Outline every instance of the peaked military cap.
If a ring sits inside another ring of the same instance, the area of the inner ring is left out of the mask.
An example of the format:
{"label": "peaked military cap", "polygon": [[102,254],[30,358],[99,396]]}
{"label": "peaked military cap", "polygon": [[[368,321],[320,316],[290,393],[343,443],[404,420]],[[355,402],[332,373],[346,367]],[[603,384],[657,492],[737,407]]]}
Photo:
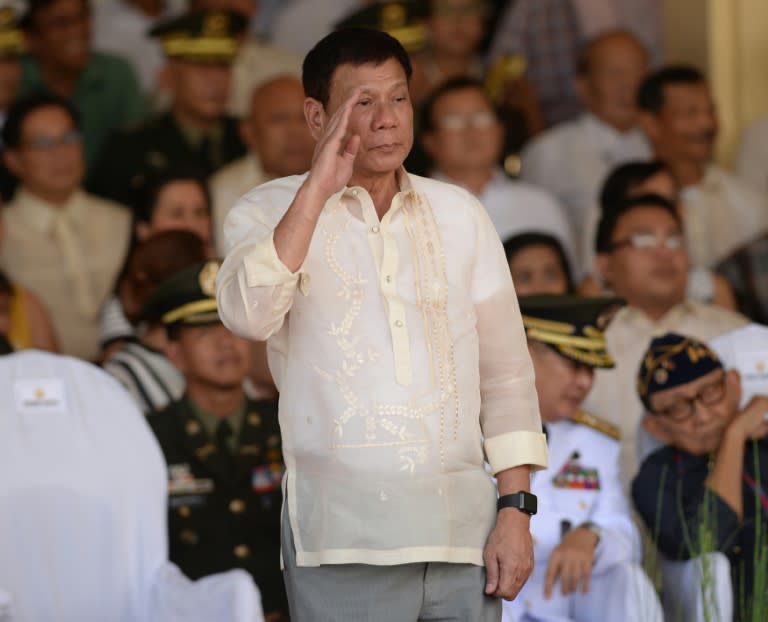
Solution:
{"label": "peaked military cap", "polygon": [[644,355],[638,372],[637,387],[638,393],[648,412],[653,412],[650,406],[650,399],[653,394],[688,383],[723,366],[717,354],[704,343],[694,338],[674,333],[668,333],[652,340]]}
{"label": "peaked military cap", "polygon": [[142,315],[147,320],[159,319],[166,326],[181,324],[206,324],[220,321],[217,310],[216,291],[215,281],[221,262],[217,260],[207,260],[185,268],[163,281],[151,295],[144,307]]}
{"label": "peaked military cap", "polygon": [[26,8],[26,3],[9,0],[0,0],[0,58],[15,58],[19,57],[24,53],[26,48],[22,31],[19,22]]}
{"label": "peaked military cap", "polygon": [[519,301],[524,326],[527,338],[546,344],[564,357],[590,367],[609,368],[614,366],[614,361],[606,349],[604,330],[613,315],[624,303],[620,299],[603,297],[595,298],[567,295],[541,294],[543,295],[520,296]]}
{"label": "peaked military cap", "polygon": [[245,18],[237,12],[226,10],[212,10],[210,11],[193,11],[159,24],[149,31],[150,36],[160,39],[161,45],[166,56],[200,62],[232,62],[238,50],[238,37],[244,31],[246,24]]}
{"label": "peaked military cap", "polygon": [[425,22],[428,10],[427,0],[406,0],[398,2],[386,2],[376,3],[351,13],[335,25],[336,30],[347,28],[367,28],[383,31],[397,39],[404,48],[410,52],[416,51],[425,45],[427,37]]}

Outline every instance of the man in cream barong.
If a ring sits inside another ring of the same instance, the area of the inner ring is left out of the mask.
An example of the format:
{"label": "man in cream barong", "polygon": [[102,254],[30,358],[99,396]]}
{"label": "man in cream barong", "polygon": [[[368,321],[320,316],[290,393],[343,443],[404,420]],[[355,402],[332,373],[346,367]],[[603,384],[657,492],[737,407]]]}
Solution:
{"label": "man in cream barong", "polygon": [[[408,174],[401,166],[413,143],[413,111],[409,96],[410,60],[400,44],[390,36],[373,30],[349,29],[333,33],[317,44],[304,60],[305,116],[317,144],[310,173],[271,181],[245,195],[229,214],[223,230],[229,251],[218,277],[219,312],[225,324],[237,334],[255,340],[267,339],[271,370],[281,394],[279,412],[286,465],[283,540],[284,573],[292,621],[370,620],[375,621],[457,620],[483,622],[500,619],[500,598],[514,599],[533,567],[530,521],[536,502],[529,492],[530,470],[545,467],[547,460],[531,364],[514,289],[500,241],[482,205],[462,188]],[[501,495],[484,468],[487,459]]]}

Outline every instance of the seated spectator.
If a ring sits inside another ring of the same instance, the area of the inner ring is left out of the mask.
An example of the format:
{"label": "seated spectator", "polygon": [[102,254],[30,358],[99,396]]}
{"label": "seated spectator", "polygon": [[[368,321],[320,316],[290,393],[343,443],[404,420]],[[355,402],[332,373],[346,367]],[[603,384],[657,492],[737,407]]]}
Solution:
{"label": "seated spectator", "polygon": [[164,73],[164,82],[172,96],[171,109],[135,129],[115,134],[105,147],[104,155],[90,177],[90,186],[95,193],[128,204],[134,204],[137,192],[151,171],[174,164],[194,165],[207,175],[246,153],[238,129],[238,122],[225,114],[231,83],[231,64],[237,52],[237,38],[244,28],[244,20],[239,13],[218,11],[190,13],[158,25],[151,32],[152,36],[159,38],[168,61]]}
{"label": "seated spectator", "polygon": [[681,188],[681,202],[686,239],[692,266],[710,269],[741,245],[768,228],[768,201],[751,186],[712,162],[714,146],[718,130],[718,121],[712,96],[705,77],[696,69],[686,66],[667,66],[648,76],[638,91],[638,104],[641,110],[640,123],[652,144],[656,157],[664,161]]}
{"label": "seated spectator", "polygon": [[574,288],[571,273],[565,253],[557,239],[550,235],[538,233],[521,233],[504,241],[504,248],[509,265],[516,293],[520,296],[535,294],[559,294],[574,293]]}
{"label": "seated spectator", "polygon": [[63,353],[94,360],[98,352],[99,328],[98,317],[122,264],[130,238],[130,215],[125,207],[87,194],[81,187],[85,167],[81,134],[76,114],[69,103],[53,95],[41,94],[21,99],[12,106],[3,130],[6,165],[20,179],[20,189],[4,210],[6,237],[0,249],[0,266],[14,282],[33,291],[49,310]]}
{"label": "seated spectator", "polygon": [[735,613],[734,620],[762,619],[758,612],[766,612],[765,582],[756,583],[756,577],[765,577],[768,520],[765,510],[768,500],[762,484],[768,477],[768,417],[768,396],[754,396],[744,407],[740,407],[741,384],[738,371],[725,369],[716,354],[705,344],[691,337],[668,333],[653,340],[644,354],[637,379],[637,389],[646,411],[642,427],[665,445],[647,457],[632,484],[632,493],[637,510],[660,550],[671,559],[688,559],[705,552],[716,551],[724,553],[730,561]]}
{"label": "seated spectator", "polygon": [[[190,231],[202,239],[210,256],[211,223],[210,198],[205,177],[195,168],[182,165],[175,165],[153,172],[143,185],[134,209],[134,244],[144,242],[157,233],[170,230]],[[135,328],[126,318],[121,304],[117,296],[113,295],[106,301],[101,314],[101,343],[103,359],[108,358],[110,353],[124,341],[135,338]],[[118,280],[118,285],[125,275],[130,258],[129,256]]]}
{"label": "seated spectator", "polygon": [[127,389],[144,414],[164,407],[170,402],[180,398],[184,390],[184,381],[181,374],[165,356],[166,334],[159,315],[144,307],[159,284],[182,269],[206,259],[206,248],[202,240],[190,231],[168,230],[156,233],[134,247],[127,261],[127,267],[118,287],[117,301],[131,328],[135,328],[135,333],[129,337],[123,337],[117,345],[109,350],[103,368]]}
{"label": "seated spectator", "polygon": [[[289,49],[283,48],[250,34],[246,31],[243,36],[232,68],[232,88],[227,109],[230,114],[239,118],[247,116],[251,105],[251,95],[257,86],[277,76],[288,75],[301,79],[302,56]],[[261,8],[258,3],[251,0],[191,0],[191,8],[198,10],[229,10],[238,12],[243,15],[249,25],[256,19]],[[313,7],[311,11],[314,19],[317,10]]]}
{"label": "seated spectator", "polygon": [[617,363],[614,369],[596,372],[594,385],[585,403],[585,408],[602,414],[620,428],[622,437],[622,479],[627,484],[637,469],[637,432],[643,409],[635,390],[636,371],[648,341],[655,335],[671,331],[685,331],[702,339],[708,339],[747,323],[746,318],[734,312],[686,299],[686,288],[689,263],[680,217],[674,205],[662,197],[650,195],[625,200],[602,214],[596,240],[597,266],[603,280],[614,293],[626,301],[627,305],[618,311],[606,331],[607,344]]}
{"label": "seated spectator", "polygon": [[533,622],[557,619],[590,622],[597,620],[618,620],[644,622],[662,619],[661,608],[650,583],[640,566],[640,541],[619,476],[619,431],[615,426],[579,408],[592,383],[594,369],[612,367],[613,361],[607,350],[602,329],[618,301],[606,298],[593,299],[555,295],[521,296],[520,306],[535,374],[540,410],[549,452],[549,468],[532,474],[530,491],[538,497],[538,514],[531,523],[536,563],[531,576],[514,601],[504,601],[504,621],[509,622]]}
{"label": "seated spectator", "polygon": [[534,231],[552,234],[559,240],[574,266],[575,247],[570,227],[559,205],[550,195],[528,184],[510,180],[497,164],[503,144],[503,128],[488,97],[480,83],[470,78],[458,78],[445,82],[431,93],[422,110],[422,143],[436,164],[431,176],[436,179],[462,185],[477,196],[488,212],[501,239],[525,231]]}
{"label": "seated spectator", "polygon": [[233,568],[243,568],[251,573],[260,590],[267,618],[276,621],[287,620],[287,604],[280,566],[280,542],[281,482],[284,469],[276,401],[250,401],[242,388],[250,369],[251,344],[229,332],[219,320],[214,286],[219,262],[209,261],[191,266],[166,280],[156,290],[146,306],[156,311],[167,330],[169,340],[164,351],[186,377],[186,392],[181,399],[150,415],[149,422],[159,441],[168,464],[169,482],[169,534],[170,558],[192,579]]}
{"label": "seated spectator", "polygon": [[[58,351],[57,339],[47,310],[36,295],[27,289],[14,284],[0,270],[0,317],[0,334],[4,335],[9,342],[13,344],[15,349],[23,349],[32,348],[54,352]],[[3,214],[4,208],[0,207],[0,249],[2,249],[4,233],[3,220]]]}
{"label": "seated spectator", "polygon": [[91,171],[102,151],[103,144],[112,131],[137,122],[143,118],[146,108],[139,84],[129,64],[119,57],[92,51],[91,36],[92,26],[89,0],[28,0],[28,9],[22,21],[30,54],[21,61],[23,68],[21,94],[25,95],[44,90],[70,101],[81,118],[87,169]]}
{"label": "seated spectator", "polygon": [[[650,194],[661,196],[675,204],[680,213],[679,190],[676,181],[668,167],[658,159],[645,162],[631,161],[616,167],[605,180],[600,195],[599,206],[591,210],[586,229],[590,232],[583,241],[583,257],[588,257],[587,264],[592,272],[596,272],[594,268],[594,238],[601,211],[608,210],[625,199]],[[733,291],[727,280],[718,274],[706,268],[691,266],[688,273],[687,290],[687,297],[702,302],[715,304],[724,308],[736,310],[736,302]]]}
{"label": "seated spectator", "polygon": [[256,87],[252,94],[249,115],[240,123],[241,136],[249,151],[248,155],[224,167],[213,176],[210,183],[213,200],[214,239],[218,253],[223,256],[226,250],[222,236],[222,227],[227,213],[240,197],[255,186],[275,178],[303,173],[309,170],[315,144],[304,116],[304,91],[300,81],[292,76],[280,76],[268,80]]}
{"label": "seated spectator", "polygon": [[636,91],[648,69],[648,55],[642,44],[633,35],[623,31],[611,31],[597,36],[586,44],[580,53],[576,78],[577,92],[587,111],[577,118],[555,126],[533,139],[523,150],[521,175],[522,179],[547,189],[561,202],[578,239],[582,238],[585,218],[597,199],[600,187],[605,177],[614,166],[629,160],[641,160],[650,156],[650,148],[637,123]]}

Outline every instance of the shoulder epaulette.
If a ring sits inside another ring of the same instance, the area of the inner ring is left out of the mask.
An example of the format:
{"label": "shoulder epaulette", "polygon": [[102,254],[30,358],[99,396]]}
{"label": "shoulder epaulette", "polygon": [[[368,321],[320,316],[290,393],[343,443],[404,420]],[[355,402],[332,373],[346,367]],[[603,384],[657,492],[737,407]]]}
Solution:
{"label": "shoulder epaulette", "polygon": [[621,436],[619,427],[590,413],[579,410],[576,415],[571,418],[571,421],[584,425],[600,432],[616,440],[620,440]]}

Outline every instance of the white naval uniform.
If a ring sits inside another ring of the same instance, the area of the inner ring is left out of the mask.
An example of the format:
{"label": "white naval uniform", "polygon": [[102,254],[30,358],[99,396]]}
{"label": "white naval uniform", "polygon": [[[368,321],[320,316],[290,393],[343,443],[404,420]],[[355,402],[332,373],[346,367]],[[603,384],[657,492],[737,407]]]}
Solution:
{"label": "white naval uniform", "polygon": [[[652,586],[639,564],[641,555],[639,534],[631,518],[629,506],[619,477],[619,459],[620,443],[615,439],[584,424],[571,421],[546,423],[550,459],[548,468],[532,474],[531,490],[538,498],[538,511],[531,521],[531,529],[534,540],[535,569],[515,601],[505,601],[502,622],[593,622],[597,620],[616,620],[646,622],[663,619],[660,605]],[[589,593],[583,596],[580,591],[567,596],[562,595],[560,581],[556,583],[550,600],[544,599],[544,588],[547,566],[552,551],[560,542],[566,520],[572,530],[590,520],[603,530],[596,552]],[[584,481],[598,482],[599,488],[582,488]],[[573,470],[569,475],[562,474],[569,467]]]}

